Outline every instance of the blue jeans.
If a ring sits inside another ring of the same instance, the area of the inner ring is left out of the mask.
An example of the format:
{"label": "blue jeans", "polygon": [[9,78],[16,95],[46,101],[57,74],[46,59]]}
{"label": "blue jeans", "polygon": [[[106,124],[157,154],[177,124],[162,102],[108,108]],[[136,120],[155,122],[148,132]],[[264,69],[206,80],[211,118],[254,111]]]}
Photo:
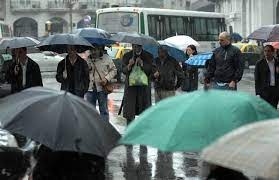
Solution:
{"label": "blue jeans", "polygon": [[216,81],[215,83],[214,81],[213,85],[213,89],[224,90],[237,90],[237,88],[233,88],[229,87],[229,84],[227,84],[223,86],[219,86]]}
{"label": "blue jeans", "polygon": [[85,99],[89,102],[96,108],[97,99],[98,101],[100,114],[102,119],[105,120],[109,121],[109,116],[108,103],[108,94],[103,91],[98,92],[95,90],[93,91],[88,91],[85,95]]}

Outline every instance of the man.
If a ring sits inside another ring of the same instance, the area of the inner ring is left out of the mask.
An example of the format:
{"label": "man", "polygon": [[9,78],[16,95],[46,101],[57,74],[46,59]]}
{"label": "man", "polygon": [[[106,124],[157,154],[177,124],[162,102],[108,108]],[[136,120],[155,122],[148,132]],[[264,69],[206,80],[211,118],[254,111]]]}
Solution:
{"label": "man", "polygon": [[[141,113],[146,109],[151,106],[151,84],[150,79],[152,72],[153,67],[152,64],[153,59],[152,55],[142,49],[141,45],[132,44],[132,51],[129,52],[125,54],[122,61],[123,65],[123,72],[126,76],[125,88],[124,92],[123,115],[127,120],[127,123],[130,123],[135,117],[135,115],[139,115]],[[136,65],[140,66],[148,78],[148,85],[146,86],[129,86],[129,77],[132,70],[135,65]]]}
{"label": "man", "polygon": [[98,99],[99,108],[102,119],[109,121],[108,99],[108,93],[104,90],[103,85],[105,85],[111,81],[115,76],[117,72],[117,70],[111,58],[106,54],[104,54],[104,47],[102,46],[95,46],[95,47],[92,51],[92,59],[88,59],[88,63],[90,71],[90,80],[89,89],[85,96],[86,100],[90,102],[95,108],[96,106],[96,102]]}
{"label": "man", "polygon": [[158,56],[155,60],[155,67],[156,71],[153,75],[154,80],[155,96],[155,101],[156,103],[163,99],[167,98],[168,97],[174,96],[175,94],[176,89],[179,88],[184,78],[184,75],[182,69],[177,61],[172,57],[168,55],[167,49],[165,49],[162,45],[158,50]]}
{"label": "man", "polygon": [[220,47],[214,50],[212,59],[209,62],[207,72],[205,78],[205,84],[208,88],[210,84],[212,79],[214,79],[213,86],[213,88],[217,89],[230,90],[237,90],[237,83],[241,80],[243,73],[243,63],[241,59],[241,54],[240,50],[236,47],[231,45],[231,38],[229,33],[227,32],[224,32],[220,33],[219,38]]}
{"label": "man", "polygon": [[27,56],[27,48],[25,47],[21,47],[23,48],[18,48],[14,49],[14,56],[15,58],[9,69],[9,79],[11,82],[11,93],[15,93],[27,88],[38,86],[43,86],[41,74],[40,70],[39,65]]}
{"label": "man", "polygon": [[56,79],[60,84],[61,82],[61,90],[64,90],[69,92],[82,98],[84,98],[84,94],[87,92],[89,85],[89,69],[87,64],[85,60],[84,60],[79,56],[77,55],[77,51],[75,46],[73,46],[69,45],[67,48],[68,54],[65,59],[59,62],[57,69]]}
{"label": "man", "polygon": [[256,63],[255,70],[255,87],[256,95],[260,96],[261,98],[265,100],[269,103],[275,108],[277,109],[277,107],[279,99],[279,63],[278,59],[274,58],[274,47],[270,45],[266,45],[264,48],[264,59],[261,60]]}

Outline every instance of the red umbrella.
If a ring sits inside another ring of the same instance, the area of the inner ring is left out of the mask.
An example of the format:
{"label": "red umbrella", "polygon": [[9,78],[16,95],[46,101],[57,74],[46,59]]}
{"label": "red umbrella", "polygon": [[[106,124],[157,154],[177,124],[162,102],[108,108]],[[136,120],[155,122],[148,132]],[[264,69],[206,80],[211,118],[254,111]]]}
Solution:
{"label": "red umbrella", "polygon": [[275,49],[279,49],[279,42],[272,42],[271,44]]}

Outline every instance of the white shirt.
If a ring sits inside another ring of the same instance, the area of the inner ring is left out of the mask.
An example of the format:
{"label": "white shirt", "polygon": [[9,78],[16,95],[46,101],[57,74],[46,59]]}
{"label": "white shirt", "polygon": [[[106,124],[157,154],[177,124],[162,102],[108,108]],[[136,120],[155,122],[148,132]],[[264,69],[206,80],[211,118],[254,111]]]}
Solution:
{"label": "white shirt", "polygon": [[270,86],[275,86],[275,60],[274,59],[271,61],[267,61],[269,67],[270,73]]}
{"label": "white shirt", "polygon": [[25,64],[20,63],[22,68],[23,77],[22,84],[24,88],[26,84],[26,73],[27,67],[28,59],[27,57]]}

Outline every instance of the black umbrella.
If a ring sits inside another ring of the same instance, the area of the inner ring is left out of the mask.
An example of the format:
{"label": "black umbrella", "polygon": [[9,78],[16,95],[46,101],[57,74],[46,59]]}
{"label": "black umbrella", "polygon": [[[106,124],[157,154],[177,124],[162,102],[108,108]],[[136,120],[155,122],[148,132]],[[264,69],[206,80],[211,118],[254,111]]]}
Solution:
{"label": "black umbrella", "polygon": [[54,150],[61,151],[72,151],[88,153],[100,156],[105,157],[117,142],[120,137],[119,133],[114,129],[110,123],[101,119],[98,113],[92,105],[80,98],[64,91],[57,91],[39,87],[34,87],[0,100],[0,120],[3,128],[9,131],[23,135],[45,145]]}
{"label": "black umbrella", "polygon": [[73,45],[77,47],[78,52],[84,52],[84,51],[93,47],[87,40],[80,36],[76,34],[56,34],[50,36],[45,39],[37,46],[40,50],[45,51],[51,51],[59,53],[67,53],[67,46],[69,45]]}
{"label": "black umbrella", "polygon": [[113,44],[116,42],[111,40],[110,41],[111,35],[109,33],[101,29],[95,28],[79,28],[81,29],[77,29],[74,33],[79,35],[87,40],[92,44],[101,45],[108,45]]}
{"label": "black umbrella", "polygon": [[15,48],[30,47],[38,45],[40,42],[37,40],[30,37],[13,37],[15,38],[7,39],[3,39],[0,43],[0,49],[5,49],[9,48],[13,49]]}
{"label": "black umbrella", "polygon": [[143,34],[137,33],[119,32],[111,37],[110,40],[118,42],[131,43],[131,44],[144,45],[156,45],[158,46],[159,44],[154,38]]}

